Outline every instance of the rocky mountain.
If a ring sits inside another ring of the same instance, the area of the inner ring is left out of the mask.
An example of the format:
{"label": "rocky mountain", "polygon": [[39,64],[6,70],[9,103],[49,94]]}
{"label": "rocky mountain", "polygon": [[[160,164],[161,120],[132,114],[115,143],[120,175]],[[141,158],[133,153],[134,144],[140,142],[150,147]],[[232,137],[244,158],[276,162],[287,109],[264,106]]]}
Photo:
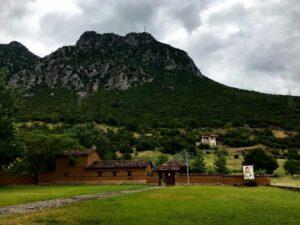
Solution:
{"label": "rocky mountain", "polygon": [[19,72],[23,70],[28,70],[33,69],[36,64],[38,63],[39,59],[39,57],[30,52],[25,46],[18,42],[14,41],[13,41],[8,44],[0,44],[0,68],[6,68],[8,71],[8,78],[10,78],[13,74],[17,74]]}
{"label": "rocky mountain", "polygon": [[130,33],[125,36],[120,36],[112,33],[100,34],[92,31],[83,33],[80,38],[74,46],[67,46],[60,48],[56,51],[42,59],[32,67],[24,70],[17,71],[9,82],[12,85],[28,89],[39,86],[43,86],[52,88],[59,87],[65,88],[79,92],[86,92],[97,91],[100,86],[107,90],[125,90],[130,87],[152,82],[154,78],[151,71],[157,69],[165,71],[174,72],[190,73],[195,75],[202,76],[192,59],[183,51],[157,41],[148,33]]}
{"label": "rocky mountain", "polygon": [[40,59],[32,54],[21,44],[14,42],[7,45],[0,45],[0,67],[9,68],[10,74],[9,84],[28,90],[24,99],[24,106],[18,117],[18,121],[36,121],[78,123],[89,121],[117,126],[123,126],[130,125],[148,127],[182,127],[186,128],[205,127],[239,126],[266,127],[279,127],[291,130],[300,130],[300,97],[265,94],[228,87],[203,76],[189,56],[183,51],[157,41],[149,33],[130,33],[124,36],[113,34],[98,34],[94,32],[84,32],[75,45],[62,47],[46,57]]}

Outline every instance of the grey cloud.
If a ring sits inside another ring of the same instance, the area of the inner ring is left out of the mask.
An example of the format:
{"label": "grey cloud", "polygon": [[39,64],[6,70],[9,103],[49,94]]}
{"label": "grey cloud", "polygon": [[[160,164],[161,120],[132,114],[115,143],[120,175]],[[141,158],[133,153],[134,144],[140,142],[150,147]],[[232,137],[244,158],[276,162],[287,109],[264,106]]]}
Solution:
{"label": "grey cloud", "polygon": [[[299,62],[300,52],[300,32],[299,28],[300,14],[300,0],[268,0],[264,1],[254,0],[252,5],[246,5],[247,1],[240,1],[236,3],[229,1],[205,0],[126,0],[122,1],[116,0],[72,0],[77,9],[73,12],[53,11],[41,14],[37,11],[33,12],[31,6],[42,0],[26,0],[22,1],[14,0],[0,0],[0,42],[9,38],[27,41],[36,50],[40,45],[50,52],[63,45],[74,44],[81,34],[87,30],[94,30],[100,33],[111,32],[123,35],[129,32],[142,32],[144,25],[159,40],[165,40],[169,43],[188,52],[198,65],[200,70],[213,79],[231,86],[268,92],[286,94],[289,89],[295,94],[300,95],[300,66]],[[36,16],[34,22],[38,24],[37,30],[32,30],[29,22],[33,19],[32,15]]]}

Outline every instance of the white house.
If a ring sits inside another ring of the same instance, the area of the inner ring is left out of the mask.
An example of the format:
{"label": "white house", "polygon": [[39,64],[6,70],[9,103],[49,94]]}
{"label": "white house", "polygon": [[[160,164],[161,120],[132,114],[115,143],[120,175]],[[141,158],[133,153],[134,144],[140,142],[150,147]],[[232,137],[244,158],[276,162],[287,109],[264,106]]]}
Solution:
{"label": "white house", "polygon": [[216,146],[217,144],[217,135],[213,134],[202,134],[201,143],[210,145],[211,146]]}

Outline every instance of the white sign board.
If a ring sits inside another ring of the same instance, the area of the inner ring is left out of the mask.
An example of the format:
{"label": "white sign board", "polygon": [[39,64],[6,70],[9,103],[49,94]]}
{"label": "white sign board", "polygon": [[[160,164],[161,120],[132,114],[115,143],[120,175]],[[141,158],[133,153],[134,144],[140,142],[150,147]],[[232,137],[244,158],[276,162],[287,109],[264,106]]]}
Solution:
{"label": "white sign board", "polygon": [[244,165],[243,167],[243,171],[244,179],[247,180],[253,180],[255,179],[254,174],[254,172],[253,165]]}

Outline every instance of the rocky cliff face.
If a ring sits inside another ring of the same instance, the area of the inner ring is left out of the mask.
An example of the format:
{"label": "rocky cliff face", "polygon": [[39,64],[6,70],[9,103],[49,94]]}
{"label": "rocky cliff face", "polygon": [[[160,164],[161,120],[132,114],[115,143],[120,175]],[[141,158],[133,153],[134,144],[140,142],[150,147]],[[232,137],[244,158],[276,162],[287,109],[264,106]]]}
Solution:
{"label": "rocky cliff face", "polygon": [[118,89],[119,90],[124,90],[130,87],[152,82],[154,78],[151,71],[167,71],[179,73],[187,73],[202,76],[200,72],[188,55],[183,51],[157,41],[149,33],[130,33],[125,36],[121,36],[114,34],[98,34],[95,32],[84,32],[74,46],[66,46],[61,48],[37,62],[32,66],[26,69],[18,70],[10,79],[9,84],[27,89],[30,89],[37,86],[44,86],[52,88],[57,87],[62,87],[80,92],[86,92],[95,91],[101,86],[108,90]]}

